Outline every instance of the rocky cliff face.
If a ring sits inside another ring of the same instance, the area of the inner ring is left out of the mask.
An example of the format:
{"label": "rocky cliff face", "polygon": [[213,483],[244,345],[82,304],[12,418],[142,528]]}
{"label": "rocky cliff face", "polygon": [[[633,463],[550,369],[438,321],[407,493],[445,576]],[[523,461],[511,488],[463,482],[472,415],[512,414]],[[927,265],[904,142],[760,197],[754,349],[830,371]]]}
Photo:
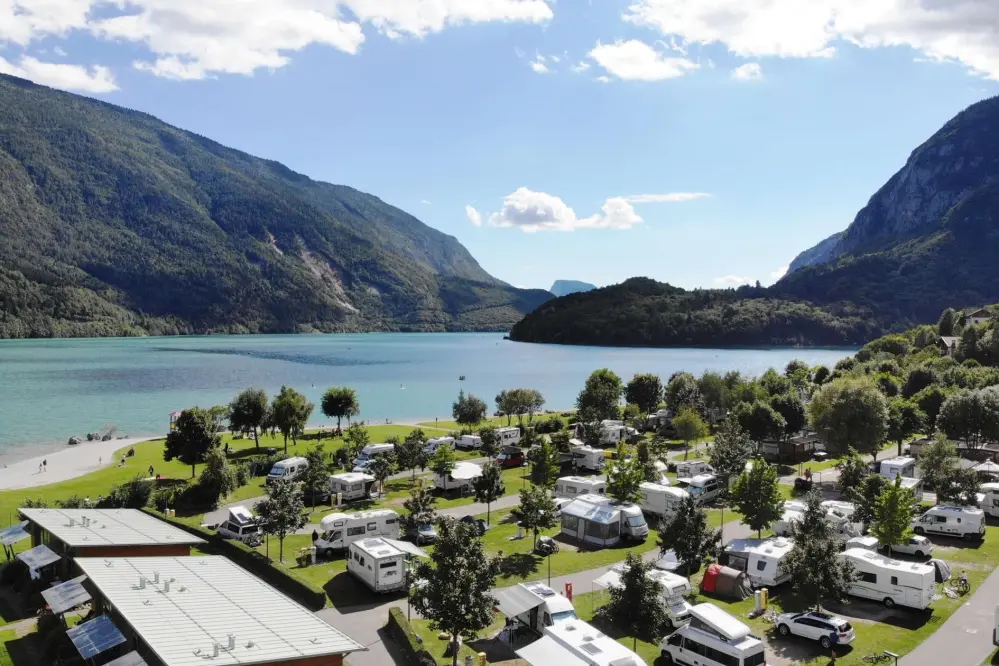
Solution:
{"label": "rocky cliff face", "polygon": [[788,269],[788,273],[798,270],[807,266],[824,263],[833,258],[833,253],[844,232],[837,232],[811,248],[800,253],[790,264]]}

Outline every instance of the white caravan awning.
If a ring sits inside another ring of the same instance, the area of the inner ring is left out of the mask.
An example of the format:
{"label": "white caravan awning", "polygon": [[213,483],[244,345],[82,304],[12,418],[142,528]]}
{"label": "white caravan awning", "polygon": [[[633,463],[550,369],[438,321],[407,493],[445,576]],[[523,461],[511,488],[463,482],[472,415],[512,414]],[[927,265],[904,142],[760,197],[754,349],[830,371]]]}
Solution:
{"label": "white caravan awning", "polygon": [[411,543],[403,541],[390,539],[382,537],[382,540],[395,548],[408,554],[423,558],[429,558],[429,555],[424,551]]}
{"label": "white caravan awning", "polygon": [[551,666],[555,663],[559,666],[587,666],[587,662],[581,659],[550,637],[546,636],[515,652],[518,656],[532,666]]}
{"label": "white caravan awning", "polygon": [[544,600],[519,585],[502,589],[492,592],[495,598],[501,613],[508,618],[513,618],[526,612],[542,604]]}
{"label": "white caravan awning", "polygon": [[621,587],[620,572],[612,570],[605,573],[593,581],[593,584],[601,588],[617,587]]}

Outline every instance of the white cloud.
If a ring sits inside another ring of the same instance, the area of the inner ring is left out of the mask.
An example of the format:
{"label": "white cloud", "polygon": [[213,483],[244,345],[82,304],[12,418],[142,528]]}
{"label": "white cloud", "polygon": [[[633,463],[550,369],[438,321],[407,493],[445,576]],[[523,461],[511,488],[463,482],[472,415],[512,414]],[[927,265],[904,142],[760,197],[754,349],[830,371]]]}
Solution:
{"label": "white cloud", "polygon": [[625,80],[657,81],[681,77],[698,68],[696,63],[686,58],[664,55],[642,41],[632,39],[627,41],[619,41],[612,44],[599,44],[587,54],[610,74]]}
{"label": "white cloud", "polygon": [[[370,23],[392,38],[401,36],[424,37],[429,34],[439,32],[447,27],[473,23],[498,22],[520,22],[540,24],[550,21],[554,16],[551,8],[546,0],[340,0],[362,22]],[[312,4],[319,6],[335,4],[325,0],[312,0]]]}
{"label": "white cloud", "polygon": [[431,201],[424,199],[422,201],[421,199],[421,204],[427,205],[431,205],[432,203]]}
{"label": "white cloud", "polygon": [[720,285],[728,287],[739,286],[746,284],[755,284],[755,279],[733,275],[725,275],[727,276],[713,278],[714,283]]}
{"label": "white cloud", "polygon": [[759,80],[763,78],[763,72],[760,64],[754,62],[744,64],[736,68],[732,72],[732,77],[738,80],[747,81]]}
{"label": "white cloud", "polygon": [[711,195],[707,193],[697,193],[675,192],[676,193],[654,194],[646,194],[634,195],[623,197],[626,201],[633,203],[670,203],[683,202],[710,197]]}
{"label": "white cloud", "polygon": [[786,275],[789,269],[789,264],[780,267],[776,270],[770,273],[771,278],[776,281],[780,279]]}
{"label": "white cloud", "polygon": [[595,80],[601,83],[610,83],[614,80],[612,78],[607,76],[602,75],[597,77],[596,76]]}
{"label": "white cloud", "polygon": [[31,80],[37,83],[60,89],[94,93],[107,93],[118,89],[111,72],[107,67],[95,66],[88,68],[84,66],[59,63],[46,63],[29,56],[23,56],[17,65],[0,57],[0,73],[7,74]]}
{"label": "white cloud", "polygon": [[571,67],[572,71],[576,73],[580,73],[584,72],[589,69],[591,65],[587,62],[581,61]]}
{"label": "white cloud", "polygon": [[543,60],[540,56],[536,60],[530,63],[530,67],[535,73],[542,74],[546,74],[550,72],[549,68],[546,65]]}
{"label": "white cloud", "polygon": [[470,205],[466,205],[465,210],[466,215],[470,222],[475,226],[482,226],[482,216],[480,212],[476,209]]}
{"label": "white cloud", "polygon": [[601,207],[602,212],[585,218],[579,218],[573,209],[564,203],[559,197],[522,187],[506,197],[501,212],[489,214],[488,222],[491,226],[502,227],[519,228],[526,232],[549,231],[572,231],[576,229],[595,228],[627,229],[642,222],[642,218],[638,216],[629,202],[620,197],[608,198]]}
{"label": "white cloud", "polygon": [[999,81],[999,15],[994,0],[807,0],[633,0],[623,17],[632,23],[656,29],[664,35],[679,38],[685,44],[722,44],[735,54],[747,58],[771,56],[786,57],[828,57],[834,53],[836,41],[844,40],[865,48],[896,46],[909,47],[937,62],[959,62],[974,73]]}
{"label": "white cloud", "polygon": [[56,45],[53,49],[53,53],[57,56],[62,57],[66,57],[68,54],[64,49]]}

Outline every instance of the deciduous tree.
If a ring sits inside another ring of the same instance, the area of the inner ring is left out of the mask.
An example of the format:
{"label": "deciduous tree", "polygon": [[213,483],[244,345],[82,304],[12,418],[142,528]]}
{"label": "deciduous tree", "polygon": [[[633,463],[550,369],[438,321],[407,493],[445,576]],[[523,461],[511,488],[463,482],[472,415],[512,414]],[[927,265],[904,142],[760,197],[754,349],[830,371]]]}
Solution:
{"label": "deciduous tree", "polygon": [[235,431],[247,432],[252,431],[255,442],[255,448],[259,451],[259,430],[263,427],[269,407],[268,398],[263,389],[251,388],[243,391],[237,395],[230,405],[230,413],[229,418],[231,428]]}
{"label": "deciduous tree", "polygon": [[685,449],[684,459],[687,460],[689,453],[689,446],[691,441],[699,441],[708,435],[708,428],[697,411],[689,407],[685,407],[674,417],[672,423],[678,437],[684,441]]}
{"label": "deciduous tree", "polygon": [[262,530],[267,534],[275,536],[279,539],[279,561],[283,563],[283,542],[287,535],[292,534],[306,524],[303,499],[293,482],[280,480],[267,485],[267,497],[256,505],[256,510],[262,522]]}
{"label": "deciduous tree", "polygon": [[911,535],[910,523],[916,501],[915,496],[911,489],[902,487],[901,478],[897,478],[893,483],[888,483],[881,491],[874,503],[873,520],[870,526],[870,533],[876,537],[881,545],[889,547],[889,555],[893,546],[906,543]]}
{"label": "deciduous tree", "polygon": [[499,447],[499,437],[494,426],[487,426],[480,429],[479,434],[481,441],[480,451],[488,458],[492,458],[497,455]]}
{"label": "deciduous tree", "polygon": [[784,419],[784,424],[780,431],[780,438],[785,441],[789,441],[807,425],[807,412],[803,401],[797,394],[789,392],[772,396],[769,401],[771,408]]}
{"label": "deciduous tree", "polygon": [[539,445],[531,449],[530,456],[532,464],[531,475],[533,483],[549,489],[553,488],[559,475],[560,467],[558,452],[548,439],[542,437]]}
{"label": "deciduous tree", "polygon": [[349,420],[359,413],[359,401],[354,389],[344,386],[330,387],[324,394],[321,401],[321,412],[329,418],[336,418],[338,432],[341,428],[341,424],[343,417]]}
{"label": "deciduous tree", "polygon": [[958,460],[956,448],[943,434],[938,434],[934,441],[924,447],[917,464],[924,484],[938,493],[937,498],[939,503],[940,498],[939,492],[942,488],[946,494],[954,472],[958,467]]}
{"label": "deciduous tree", "polygon": [[310,494],[313,509],[316,505],[316,497],[325,494],[329,489],[329,474],[324,447],[321,443],[309,449],[305,455],[308,465],[304,471],[299,477],[303,492]]}
{"label": "deciduous tree", "polygon": [[670,377],[665,390],[665,400],[667,408],[676,416],[682,409],[688,408],[703,416],[706,408],[704,397],[701,393],[696,378],[688,372],[677,372]]}
{"label": "deciduous tree", "polygon": [[727,483],[729,479],[736,477],[745,470],[746,463],[753,454],[755,448],[748,433],[744,430],[735,416],[730,415],[723,423],[716,434],[710,453],[710,463],[717,476]]}
{"label": "deciduous tree", "polygon": [[897,396],[889,402],[889,413],[887,439],[896,442],[898,455],[902,456],[902,447],[905,440],[919,432],[926,426],[926,416],[916,403]]}
{"label": "deciduous tree", "polygon": [[655,412],[663,398],[664,390],[662,383],[658,375],[647,373],[634,375],[625,388],[625,399],[627,403],[637,405],[645,416]]}
{"label": "deciduous tree", "polygon": [[747,431],[750,437],[757,442],[780,439],[784,435],[786,422],[782,416],[771,407],[769,403],[763,400],[756,400],[750,403],[745,401],[737,405],[733,413],[738,420],[742,428]]}
{"label": "deciduous tree", "polygon": [[488,461],[483,466],[481,475],[473,480],[472,484],[476,501],[487,505],[487,524],[490,524],[491,507],[491,503],[505,494],[505,487],[499,466],[494,461]]}
{"label": "deciduous tree", "polygon": [[741,522],[757,532],[760,538],[763,529],[767,529],[782,516],[784,501],[779,489],[779,477],[776,467],[768,464],[762,458],[754,459],[752,468],[742,472],[736,479],[732,489],[732,500],[743,517]]}
{"label": "deciduous tree", "polygon": [[436,503],[437,499],[429,487],[411,489],[409,498],[403,504],[404,512],[400,519],[403,528],[406,534],[416,543],[418,528],[423,525],[433,524],[437,519]]}
{"label": "deciduous tree", "polygon": [[837,453],[847,450],[851,446],[861,453],[876,453],[887,436],[888,418],[887,400],[874,384],[863,378],[843,378],[834,380],[824,385],[815,393],[808,407],[810,423],[822,436],[828,448]]}
{"label": "deciduous tree", "polygon": [[384,455],[376,455],[368,468],[368,472],[374,477],[380,490],[384,493],[384,484],[387,479],[395,470],[395,463],[392,456]]}
{"label": "deciduous tree", "polygon": [[238,488],[238,484],[235,471],[229,463],[222,449],[216,446],[209,449],[205,454],[203,470],[197,483],[199,495],[212,508],[217,508],[221,499]]}
{"label": "deciduous tree", "polygon": [[557,509],[552,496],[546,487],[533,485],[520,491],[520,503],[519,508],[521,526],[526,530],[533,533],[535,548],[539,536],[542,531],[555,527],[559,523],[556,513]]}
{"label": "deciduous tree", "polygon": [[856,450],[850,447],[837,464],[836,467],[839,472],[839,483],[841,492],[845,494],[849,494],[858,490],[866,477],[870,472],[870,468],[863,458]]}
{"label": "deciduous tree", "polygon": [[438,447],[430,460],[430,469],[437,475],[441,477],[447,477],[453,470],[457,462],[455,454],[453,450],[450,446],[443,445]]}
{"label": "deciduous tree", "polygon": [[274,399],[271,409],[272,417],[276,426],[284,438],[284,450],[286,454],[289,435],[297,444],[297,437],[302,434],[314,408],[313,404],[309,402],[305,396],[291,388],[282,385],[280,392]]}
{"label": "deciduous tree", "polygon": [[637,458],[630,460],[626,460],[626,450],[623,442],[619,442],[617,450],[617,457],[607,468],[607,495],[620,502],[629,503],[636,502],[640,496],[640,484],[645,481],[644,471]]}
{"label": "deciduous tree", "polygon": [[409,433],[403,442],[396,447],[397,462],[400,469],[408,469],[412,471],[412,478],[415,482],[415,474],[416,468],[421,466],[421,462],[425,467],[426,461],[424,450],[426,439],[425,435],[421,429],[415,429]]}
{"label": "deciduous tree", "polygon": [[658,545],[661,556],[666,554],[669,550],[673,550],[687,575],[696,571],[711,553],[715,552],[720,536],[720,531],[708,529],[707,514],[698,508],[692,498],[688,496],[681,503],[676,513],[660,525]]}
{"label": "deciduous tree", "polygon": [[363,423],[352,423],[345,432],[343,437],[345,445],[349,452],[351,461],[356,459],[364,448],[370,443],[370,435]]}
{"label": "deciduous tree", "polygon": [[843,495],[855,505],[853,520],[869,526],[875,520],[875,506],[877,499],[890,483],[886,477],[880,474],[870,474],[865,477],[858,487]]}
{"label": "deciduous tree", "polygon": [[619,404],[623,390],[622,382],[616,374],[605,368],[593,372],[586,381],[584,388],[577,397],[576,405],[579,418],[585,422],[599,421],[607,419],[616,419],[619,414]]}
{"label": "deciduous tree", "polygon": [[670,620],[663,601],[662,588],[658,581],[649,577],[648,573],[654,568],[652,563],[646,562],[635,553],[629,553],[626,558],[624,568],[620,575],[620,584],[609,588],[609,602],[598,611],[608,621],[623,629],[625,633],[633,637],[633,650],[637,650],[637,642],[639,638],[653,643],[660,639],[664,628]]}
{"label": "deciduous tree", "polygon": [[807,506],[801,521],[796,527],[794,542],[785,564],[785,570],[790,574],[793,588],[806,599],[821,607],[824,602],[838,602],[844,599],[855,576],[852,565],[846,559],[839,557],[839,545],[830,525],[825,519],[826,512],[821,503],[821,496],[813,490],[807,497]]}
{"label": "deciduous tree", "polygon": [[169,461],[176,459],[192,468],[192,479],[195,474],[195,465],[204,461],[209,450],[219,446],[221,441],[215,427],[215,423],[209,412],[196,406],[182,411],[174,423],[174,427],[167,436],[164,449],[164,461]]}
{"label": "deciduous tree", "polygon": [[452,414],[455,422],[462,426],[472,427],[480,423],[486,419],[487,411],[487,407],[484,401],[471,394],[466,395],[462,389],[457,399],[452,406]]}

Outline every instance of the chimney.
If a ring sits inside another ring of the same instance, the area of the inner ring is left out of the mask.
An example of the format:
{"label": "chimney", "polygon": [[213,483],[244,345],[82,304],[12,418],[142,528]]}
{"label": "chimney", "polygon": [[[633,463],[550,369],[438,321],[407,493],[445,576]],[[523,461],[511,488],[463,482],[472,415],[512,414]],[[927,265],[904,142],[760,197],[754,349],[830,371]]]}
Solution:
{"label": "chimney", "polygon": [[228,650],[232,651],[236,648],[236,643],[234,634],[230,633],[228,636]]}
{"label": "chimney", "polygon": [[169,593],[170,589],[170,580],[166,580],[164,584],[164,588],[163,589],[164,593]]}
{"label": "chimney", "polygon": [[145,589],[146,583],[146,578],[140,574],[139,579],[139,589]]}
{"label": "chimney", "polygon": [[154,583],[159,584],[160,582],[160,575],[158,571],[154,573]]}
{"label": "chimney", "polygon": [[216,643],[213,644],[213,657],[217,658],[219,656],[220,650],[220,644],[216,642]]}

